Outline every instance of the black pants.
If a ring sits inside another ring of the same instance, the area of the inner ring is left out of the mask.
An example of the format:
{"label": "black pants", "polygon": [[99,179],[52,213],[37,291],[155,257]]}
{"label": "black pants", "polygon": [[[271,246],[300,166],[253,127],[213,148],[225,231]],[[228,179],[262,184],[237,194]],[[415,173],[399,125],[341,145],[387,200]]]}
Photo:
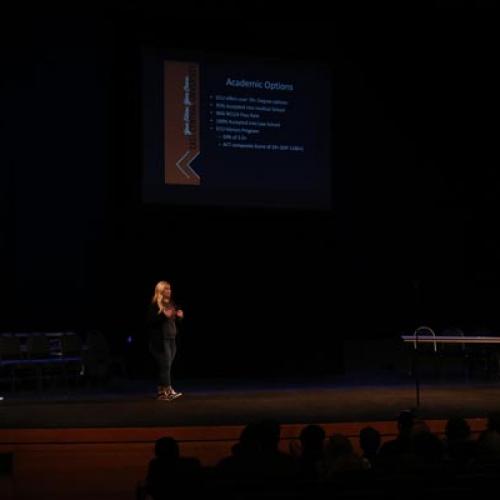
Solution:
{"label": "black pants", "polygon": [[158,372],[158,385],[163,386],[171,386],[171,367],[176,354],[176,344],[175,337],[171,339],[164,339],[163,344],[164,350],[160,350],[156,349],[151,346],[150,347],[151,352],[157,364]]}

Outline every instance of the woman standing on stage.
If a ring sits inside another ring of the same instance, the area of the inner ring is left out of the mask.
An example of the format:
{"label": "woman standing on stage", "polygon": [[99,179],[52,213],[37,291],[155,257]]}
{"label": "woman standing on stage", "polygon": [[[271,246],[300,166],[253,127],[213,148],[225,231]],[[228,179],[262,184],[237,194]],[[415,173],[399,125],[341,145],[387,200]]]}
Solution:
{"label": "woman standing on stage", "polygon": [[149,342],[150,351],[155,359],[158,370],[158,383],[157,400],[172,400],[182,395],[173,389],[171,383],[171,369],[176,353],[177,322],[183,318],[184,314],[182,310],[177,308],[171,299],[171,286],[169,282],[165,281],[161,281],[156,284],[152,301],[148,313],[148,321],[150,337]]}

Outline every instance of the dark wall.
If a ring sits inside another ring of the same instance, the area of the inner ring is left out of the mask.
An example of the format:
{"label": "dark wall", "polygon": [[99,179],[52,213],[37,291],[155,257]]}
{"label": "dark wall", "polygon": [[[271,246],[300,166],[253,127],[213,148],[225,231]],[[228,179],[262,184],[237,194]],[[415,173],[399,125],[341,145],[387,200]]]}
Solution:
{"label": "dark wall", "polygon": [[[277,10],[244,18],[221,6],[218,10],[170,13],[160,9],[141,9],[128,5],[95,12],[16,13],[4,34],[3,62],[7,71],[2,90],[5,146],[2,153],[1,225],[3,329],[105,329],[117,349],[125,349],[125,339],[132,334],[139,364],[146,359],[142,323],[143,311],[156,280],[171,279],[176,297],[186,310],[179,370],[198,376],[290,372],[298,374],[342,370],[341,349],[342,338],[395,336],[426,321],[437,328],[454,324],[467,329],[499,326],[496,306],[500,281],[498,253],[498,177],[494,127],[498,109],[498,80],[494,71],[496,37],[493,19],[480,9],[469,12],[437,10],[394,19],[379,12],[336,12],[329,19],[301,10],[287,12],[286,22]],[[144,43],[173,48],[292,58],[314,58],[329,62],[333,71],[333,211],[328,214],[233,210],[202,210],[144,206],[140,199],[141,158],[140,45]],[[183,27],[189,18],[196,34],[186,39]]]}
{"label": "dark wall", "polygon": [[41,330],[48,328],[67,329],[82,322],[88,307],[89,295],[95,284],[95,260],[102,242],[106,207],[106,184],[108,159],[107,130],[109,122],[107,104],[109,88],[108,84],[109,48],[101,46],[96,25],[75,15],[33,17],[18,12],[11,20],[10,35],[4,48],[6,59],[3,115],[5,147],[2,160],[9,172],[9,216],[7,222],[8,304],[2,319],[6,328],[23,328]]}

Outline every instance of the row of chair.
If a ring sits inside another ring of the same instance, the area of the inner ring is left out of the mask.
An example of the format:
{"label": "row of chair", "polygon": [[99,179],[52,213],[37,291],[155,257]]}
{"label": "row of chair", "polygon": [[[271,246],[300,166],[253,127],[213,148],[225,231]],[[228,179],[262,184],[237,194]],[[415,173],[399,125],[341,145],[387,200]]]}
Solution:
{"label": "row of chair", "polygon": [[83,345],[79,336],[73,332],[64,333],[50,334],[39,333],[27,334],[0,334],[0,372],[10,380],[12,390],[16,391],[16,384],[20,378],[24,379],[35,378],[39,389],[46,378],[62,375],[67,381],[70,376],[81,371]]}

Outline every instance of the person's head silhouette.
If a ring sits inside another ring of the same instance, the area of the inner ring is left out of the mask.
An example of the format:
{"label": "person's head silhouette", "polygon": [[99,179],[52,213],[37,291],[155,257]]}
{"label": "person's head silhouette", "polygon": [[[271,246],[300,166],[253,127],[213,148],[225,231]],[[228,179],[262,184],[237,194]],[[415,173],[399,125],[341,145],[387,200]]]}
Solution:
{"label": "person's head silhouette", "polygon": [[174,438],[168,437],[164,437],[157,440],[155,444],[155,456],[160,459],[174,462],[174,461],[178,460],[180,454],[178,444]]}

